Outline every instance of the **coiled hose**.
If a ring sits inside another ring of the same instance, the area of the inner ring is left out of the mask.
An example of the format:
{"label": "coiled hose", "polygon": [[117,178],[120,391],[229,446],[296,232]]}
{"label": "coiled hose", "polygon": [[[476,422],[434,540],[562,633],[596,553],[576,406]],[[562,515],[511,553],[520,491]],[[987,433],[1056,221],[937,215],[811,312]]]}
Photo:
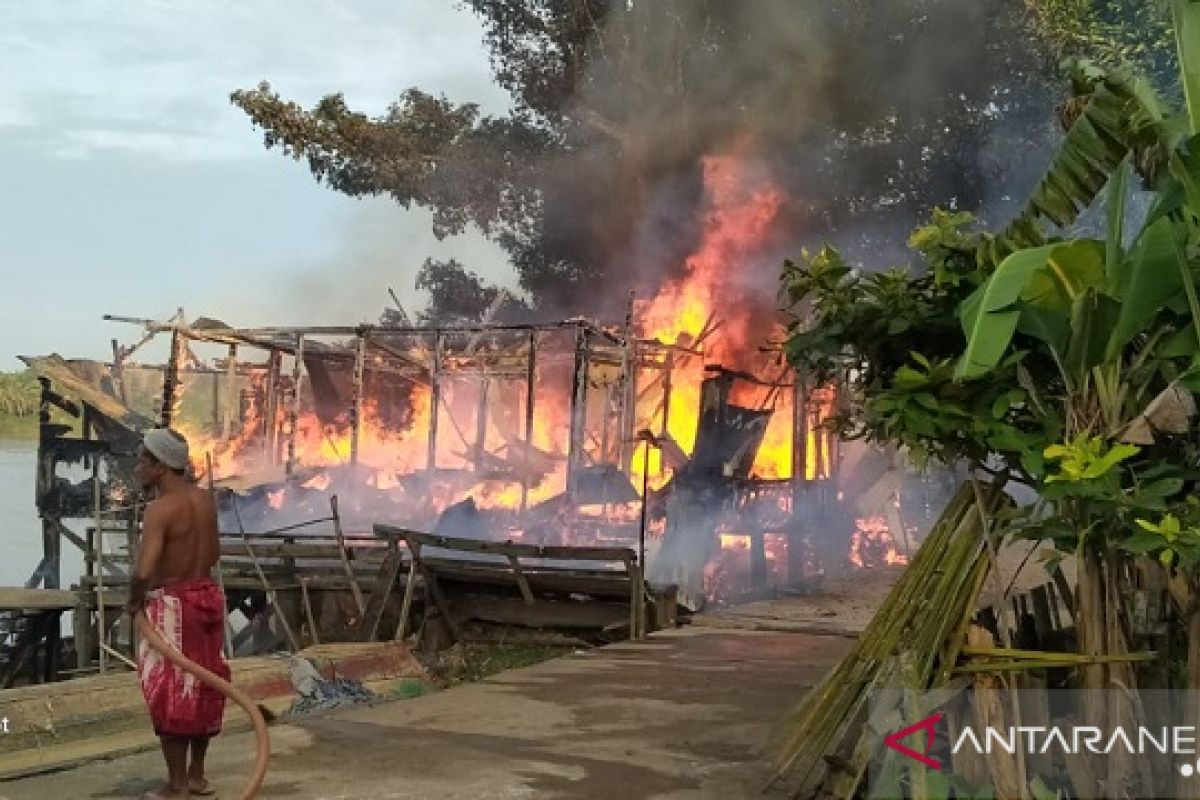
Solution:
{"label": "coiled hose", "polygon": [[270,741],[265,718],[255,702],[241,690],[212,672],[189,659],[163,639],[143,609],[137,616],[137,627],[142,638],[174,665],[193,675],[208,686],[216,689],[243,708],[250,718],[255,731],[257,755],[253,771],[239,794],[240,800],[253,800],[262,784],[267,770],[270,751]]}

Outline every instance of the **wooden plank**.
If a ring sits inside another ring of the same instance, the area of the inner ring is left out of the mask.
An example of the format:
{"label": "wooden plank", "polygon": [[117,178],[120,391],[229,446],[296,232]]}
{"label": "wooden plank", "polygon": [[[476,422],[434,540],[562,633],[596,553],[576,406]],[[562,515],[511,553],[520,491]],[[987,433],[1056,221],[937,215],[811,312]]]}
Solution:
{"label": "wooden plank", "polygon": [[450,610],[458,620],[474,619],[487,622],[543,628],[584,628],[603,629],[627,624],[628,619],[625,604],[601,603],[554,602],[543,601],[530,606],[518,597],[499,597],[491,595],[452,595],[450,599]]}
{"label": "wooden plank", "polygon": [[39,589],[30,589],[11,587],[0,587],[0,610],[13,611],[64,611],[74,609],[79,600],[75,592],[63,590]]}
{"label": "wooden plank", "polygon": [[381,565],[362,619],[362,630],[361,641],[375,641],[377,633],[386,605],[387,600],[398,577],[403,563],[403,555],[398,546],[393,543],[387,558]]}
{"label": "wooden plank", "polygon": [[[534,569],[524,564],[523,573],[534,593],[552,592],[577,593],[602,597],[627,598],[629,594],[629,577],[624,571],[590,572],[548,568]],[[441,579],[447,581],[506,586],[512,586],[513,580],[508,564],[501,565],[475,564],[463,561],[422,559],[427,571],[432,571]]]}
{"label": "wooden plank", "polygon": [[504,543],[436,535],[384,524],[376,523],[373,527],[376,536],[385,539],[403,539],[408,542],[416,542],[423,546],[457,551],[478,553],[569,561],[623,562],[635,554],[632,548],[600,547],[548,546],[509,542]]}

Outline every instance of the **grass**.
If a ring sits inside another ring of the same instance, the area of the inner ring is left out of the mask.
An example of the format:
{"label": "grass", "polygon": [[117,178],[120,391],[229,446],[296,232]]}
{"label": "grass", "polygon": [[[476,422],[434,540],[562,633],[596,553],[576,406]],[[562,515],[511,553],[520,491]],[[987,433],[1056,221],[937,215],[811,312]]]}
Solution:
{"label": "grass", "polygon": [[474,644],[456,645],[440,655],[439,662],[435,670],[437,678],[446,685],[478,681],[507,670],[529,666],[563,656],[575,650],[575,645],[539,644]]}

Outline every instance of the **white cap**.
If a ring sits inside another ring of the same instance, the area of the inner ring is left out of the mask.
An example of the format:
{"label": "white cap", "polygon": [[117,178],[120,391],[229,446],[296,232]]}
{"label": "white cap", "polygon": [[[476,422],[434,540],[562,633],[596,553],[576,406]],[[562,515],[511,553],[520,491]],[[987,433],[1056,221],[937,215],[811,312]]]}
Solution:
{"label": "white cap", "polygon": [[188,443],[182,435],[169,428],[156,428],[147,432],[143,439],[143,447],[159,461],[168,467],[175,470],[185,470],[189,464],[189,456]]}

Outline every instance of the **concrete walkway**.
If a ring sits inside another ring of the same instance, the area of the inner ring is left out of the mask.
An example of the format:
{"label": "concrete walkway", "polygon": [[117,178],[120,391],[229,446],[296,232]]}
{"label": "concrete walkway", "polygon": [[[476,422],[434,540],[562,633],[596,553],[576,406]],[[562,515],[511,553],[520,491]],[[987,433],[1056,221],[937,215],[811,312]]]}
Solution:
{"label": "concrete walkway", "polygon": [[[260,798],[408,798],[426,800],[479,800],[528,798],[649,799],[662,800],[751,798],[759,794],[769,769],[764,752],[777,723],[852,644],[848,638],[802,634],[689,628],[656,634],[646,643],[628,643],[570,656],[418,698],[328,714],[274,727],[271,770]],[[141,753],[58,773],[0,784],[0,798],[39,800],[136,797],[157,785],[163,769],[157,753]],[[221,798],[233,799],[253,759],[252,737],[238,733],[216,741],[210,756],[210,774]]]}

